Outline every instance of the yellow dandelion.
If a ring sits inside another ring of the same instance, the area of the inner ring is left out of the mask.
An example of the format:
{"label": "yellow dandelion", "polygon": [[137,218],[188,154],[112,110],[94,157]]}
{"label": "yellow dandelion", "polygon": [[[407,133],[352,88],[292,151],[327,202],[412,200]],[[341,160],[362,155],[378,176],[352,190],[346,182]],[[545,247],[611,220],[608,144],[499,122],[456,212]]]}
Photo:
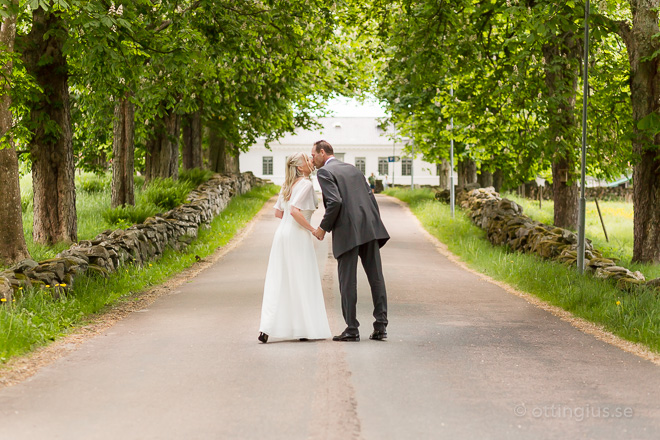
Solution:
{"label": "yellow dandelion", "polygon": [[61,287],[65,287],[68,286],[64,283],[60,284]]}
{"label": "yellow dandelion", "polygon": [[1,297],[0,302],[5,302],[8,300],[6,298],[2,298]]}
{"label": "yellow dandelion", "polygon": [[60,284],[56,284],[55,287],[60,286]]}
{"label": "yellow dandelion", "polygon": [[24,288],[21,286],[20,285],[19,290],[22,290]]}
{"label": "yellow dandelion", "polygon": [[48,288],[52,287],[50,285],[46,285],[47,289]]}
{"label": "yellow dandelion", "polygon": [[622,303],[618,300],[617,299],[616,304],[617,306],[621,304]]}
{"label": "yellow dandelion", "polygon": [[149,266],[152,267],[152,264],[150,262]]}

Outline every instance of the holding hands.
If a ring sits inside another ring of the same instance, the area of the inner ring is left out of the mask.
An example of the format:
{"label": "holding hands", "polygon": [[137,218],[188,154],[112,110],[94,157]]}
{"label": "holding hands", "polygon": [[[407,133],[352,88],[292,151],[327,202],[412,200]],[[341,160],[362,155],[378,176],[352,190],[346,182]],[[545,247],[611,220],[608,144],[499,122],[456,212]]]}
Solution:
{"label": "holding hands", "polygon": [[314,231],[312,233],[317,239],[321,241],[323,240],[326,233],[327,232],[323,230],[319,227]]}

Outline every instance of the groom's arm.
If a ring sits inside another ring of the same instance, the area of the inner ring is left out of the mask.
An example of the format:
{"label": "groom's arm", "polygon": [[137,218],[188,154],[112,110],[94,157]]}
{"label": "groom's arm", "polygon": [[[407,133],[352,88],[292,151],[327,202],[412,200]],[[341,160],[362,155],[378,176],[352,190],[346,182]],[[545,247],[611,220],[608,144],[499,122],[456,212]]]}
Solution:
{"label": "groom's arm", "polygon": [[325,203],[325,213],[319,227],[324,231],[328,232],[332,230],[339,214],[343,202],[336,183],[334,180],[332,175],[328,171],[320,168],[317,173],[318,181],[321,187]]}

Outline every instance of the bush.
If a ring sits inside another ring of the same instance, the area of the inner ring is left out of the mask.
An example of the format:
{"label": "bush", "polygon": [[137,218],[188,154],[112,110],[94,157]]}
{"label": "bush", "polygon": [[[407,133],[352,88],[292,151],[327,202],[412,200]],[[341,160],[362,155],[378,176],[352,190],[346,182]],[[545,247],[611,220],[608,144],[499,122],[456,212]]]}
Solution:
{"label": "bush", "polygon": [[110,187],[111,179],[109,175],[105,175],[85,174],[86,175],[79,176],[76,180],[76,187],[80,190],[89,193],[93,193],[100,192]]}
{"label": "bush", "polygon": [[109,223],[121,227],[126,227],[133,224],[142,223],[147,218],[153,216],[159,212],[159,208],[152,204],[144,204],[136,206],[131,206],[129,205],[105,210],[102,214],[103,218]]}
{"label": "bush", "polygon": [[165,210],[170,210],[184,203],[188,194],[194,189],[194,185],[187,181],[174,181],[170,179],[155,179],[148,184],[143,192],[144,199],[149,203],[157,206]]}
{"label": "bush", "polygon": [[212,171],[196,168],[186,170],[181,170],[179,173],[179,180],[184,181],[190,183],[194,188],[210,180],[214,173]]}

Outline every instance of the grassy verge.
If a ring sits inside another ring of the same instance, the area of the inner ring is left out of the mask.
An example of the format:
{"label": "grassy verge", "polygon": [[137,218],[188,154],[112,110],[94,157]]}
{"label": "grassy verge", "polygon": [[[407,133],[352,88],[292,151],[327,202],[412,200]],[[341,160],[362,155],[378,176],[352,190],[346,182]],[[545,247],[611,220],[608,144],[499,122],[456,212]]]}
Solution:
{"label": "grassy verge", "polygon": [[[586,237],[591,240],[596,248],[602,251],[605,257],[621,260],[619,264],[634,271],[639,270],[649,279],[660,278],[660,265],[653,265],[632,263],[633,245],[633,203],[606,201],[599,201],[599,204],[607,232],[609,241],[605,238],[595,202],[589,199],[586,204],[585,223]],[[513,194],[502,194],[507,198],[514,201],[523,207],[523,212],[532,219],[548,224],[553,224],[554,205],[552,201],[543,201],[541,209],[537,201],[521,198]]]}
{"label": "grassy verge", "polygon": [[9,307],[0,307],[0,363],[5,362],[11,357],[23,354],[37,347],[45,344],[67,333],[70,329],[85,323],[91,315],[101,312],[109,306],[123,300],[145,288],[161,283],[169,277],[189,267],[199,259],[210,255],[223,246],[262,208],[265,202],[280,189],[272,185],[257,187],[245,195],[234,198],[226,209],[213,220],[209,229],[200,230],[198,238],[183,252],[169,250],[164,253],[161,259],[144,266],[127,266],[108,278],[102,278],[95,276],[82,276],[76,279],[75,286],[69,294],[56,300],[49,291],[28,292]]}
{"label": "grassy verge", "polygon": [[608,330],[627,340],[644,344],[656,352],[660,352],[660,296],[652,291],[640,290],[634,293],[628,293],[618,290],[609,283],[592,277],[579,275],[576,270],[557,263],[542,260],[532,255],[510,252],[505,247],[495,247],[487,241],[485,232],[474,225],[462,211],[457,209],[455,219],[451,218],[449,206],[434,201],[432,190],[403,190],[395,189],[385,192],[407,203],[428,231],[448,246],[449,250],[460,257],[468,265],[478,271],[538,297],[549,303],[562,308],[580,317],[602,325]]}

